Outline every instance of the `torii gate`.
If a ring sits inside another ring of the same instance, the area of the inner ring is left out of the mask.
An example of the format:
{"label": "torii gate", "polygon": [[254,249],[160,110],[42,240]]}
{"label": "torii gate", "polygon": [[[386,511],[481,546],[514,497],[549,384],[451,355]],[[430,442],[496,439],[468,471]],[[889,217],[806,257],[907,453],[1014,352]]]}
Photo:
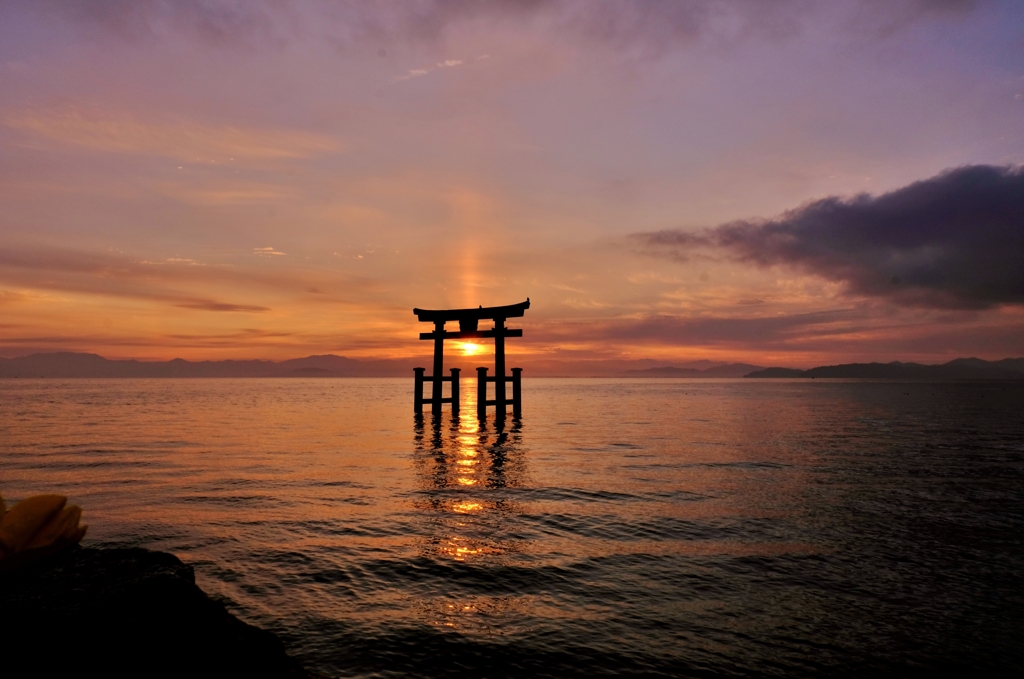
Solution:
{"label": "torii gate", "polygon": [[[451,367],[451,377],[443,377],[443,342],[447,339],[495,338],[495,376],[487,377],[488,367],[477,367],[478,380],[477,389],[478,396],[477,409],[479,418],[485,417],[487,405],[495,405],[499,416],[503,417],[506,410],[507,399],[504,385],[510,380],[513,386],[512,403],[514,416],[521,416],[521,368],[511,368],[512,375],[510,379],[505,376],[505,337],[522,337],[522,330],[505,328],[505,320],[509,318],[522,317],[530,305],[529,297],[525,302],[508,306],[468,309],[434,310],[412,309],[420,322],[434,322],[434,331],[420,334],[420,340],[434,340],[433,375],[424,376],[425,368],[415,368],[414,409],[417,414],[422,412],[424,400],[423,393],[424,382],[432,382],[431,400],[431,413],[439,413],[443,403],[451,403],[453,412],[459,412],[459,391],[460,369]],[[459,321],[459,332],[449,332],[444,330],[445,322]],[[494,320],[494,327],[489,330],[478,330],[479,320]],[[442,384],[452,382],[451,398],[442,398]],[[495,382],[495,398],[491,400],[486,399],[488,382]]]}

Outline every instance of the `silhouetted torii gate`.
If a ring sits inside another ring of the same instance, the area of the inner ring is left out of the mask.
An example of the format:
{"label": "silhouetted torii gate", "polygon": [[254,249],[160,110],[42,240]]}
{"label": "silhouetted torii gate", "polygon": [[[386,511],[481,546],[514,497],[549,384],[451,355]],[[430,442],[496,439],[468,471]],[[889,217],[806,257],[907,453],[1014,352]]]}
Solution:
{"label": "silhouetted torii gate", "polygon": [[[514,416],[521,416],[521,368],[511,368],[512,375],[510,380],[505,375],[505,337],[522,337],[522,330],[505,328],[505,320],[509,318],[522,317],[530,305],[529,297],[525,302],[508,306],[468,309],[434,310],[412,309],[420,322],[434,322],[434,331],[420,334],[420,340],[434,340],[433,375],[424,376],[425,368],[415,368],[414,411],[422,413],[424,382],[432,382],[431,403],[431,412],[439,414],[443,403],[451,403],[453,412],[459,412],[459,391],[460,369],[452,367],[450,377],[443,377],[443,342],[447,339],[495,338],[495,376],[487,377],[488,367],[478,367],[477,404],[478,415],[484,418],[487,405],[495,405],[499,415],[505,416],[507,400],[505,389],[506,382],[511,381],[513,386],[512,403]],[[452,394],[451,398],[442,398],[442,386],[444,382],[452,382]],[[478,330],[479,320],[494,320],[494,327],[489,330]],[[448,321],[459,321],[459,332],[445,331],[444,326]],[[486,399],[488,382],[495,382],[495,400]]]}

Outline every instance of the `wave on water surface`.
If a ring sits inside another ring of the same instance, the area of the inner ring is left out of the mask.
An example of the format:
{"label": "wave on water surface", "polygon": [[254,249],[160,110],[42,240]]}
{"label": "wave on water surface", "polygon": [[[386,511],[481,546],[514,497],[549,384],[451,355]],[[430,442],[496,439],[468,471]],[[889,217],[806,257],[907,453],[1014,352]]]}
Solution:
{"label": "wave on water surface", "polygon": [[525,381],[523,420],[411,415],[411,380],[17,380],[0,391],[0,487],[9,499],[57,489],[85,508],[89,545],[129,544],[170,551],[196,567],[199,584],[245,620],[277,633],[305,667],[332,676],[844,676],[931,674],[1016,675],[1024,666],[1024,600],[1018,581],[1024,558],[1024,386],[1017,384],[637,380],[616,391],[616,381],[551,379]]}

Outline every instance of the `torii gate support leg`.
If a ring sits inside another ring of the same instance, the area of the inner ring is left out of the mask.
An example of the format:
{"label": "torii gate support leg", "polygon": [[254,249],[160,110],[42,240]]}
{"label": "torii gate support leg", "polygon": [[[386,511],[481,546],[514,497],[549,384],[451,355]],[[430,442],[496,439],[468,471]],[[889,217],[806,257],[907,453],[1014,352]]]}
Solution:
{"label": "torii gate support leg", "polygon": [[504,332],[506,328],[504,324],[505,319],[501,318],[495,318],[495,390],[496,394],[495,401],[497,415],[501,418],[505,417],[506,403],[505,380],[505,339]]}
{"label": "torii gate support leg", "polygon": [[487,384],[487,376],[488,368],[484,367],[477,367],[477,412],[478,418],[482,420],[486,418]]}
{"label": "torii gate support leg", "polygon": [[459,414],[460,408],[460,368],[451,368],[451,402],[452,406],[451,410],[453,415]]}
{"label": "torii gate support leg", "polygon": [[424,375],[425,369],[421,367],[414,368],[414,413],[422,413],[423,409],[423,393]]}
{"label": "torii gate support leg", "polygon": [[437,414],[441,412],[442,387],[443,383],[441,379],[443,371],[443,342],[444,322],[435,322],[435,333],[432,382],[431,412]]}
{"label": "torii gate support leg", "polygon": [[512,375],[513,395],[512,394],[513,406],[513,416],[516,418],[520,418],[522,413],[521,403],[522,399],[521,384],[522,368],[511,368]]}

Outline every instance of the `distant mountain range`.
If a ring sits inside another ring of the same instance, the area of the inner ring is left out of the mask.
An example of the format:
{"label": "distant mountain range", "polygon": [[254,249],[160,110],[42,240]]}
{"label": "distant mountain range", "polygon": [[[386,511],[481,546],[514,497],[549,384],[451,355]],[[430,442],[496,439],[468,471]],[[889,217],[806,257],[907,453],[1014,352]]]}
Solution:
{"label": "distant mountain range", "polygon": [[[190,361],[182,359],[162,361],[114,360],[90,353],[56,352],[35,354],[11,359],[0,358],[0,377],[95,378],[122,377],[404,377],[411,376],[413,366],[431,366],[431,358],[427,356],[418,358],[363,360],[334,355],[320,355],[282,361],[252,360]],[[636,360],[536,361],[529,363],[528,374],[538,376],[614,377],[623,375],[624,371],[657,365],[656,361],[649,359]],[[490,365],[493,359],[489,356],[467,357],[455,354],[445,358],[447,367],[462,367],[464,378],[478,365]],[[681,369],[714,367],[722,364],[703,360],[677,364]],[[512,360],[511,367],[520,364]]]}
{"label": "distant mountain range", "polygon": [[[36,354],[15,358],[0,358],[0,378],[74,378],[245,377],[410,377],[414,365],[429,366],[429,360],[420,358],[363,360],[334,355],[320,355],[282,361],[256,360],[189,361],[181,359],[162,361],[114,360],[90,353],[58,352]],[[705,360],[659,366],[651,358],[632,361],[606,360],[571,362],[552,361],[527,363],[527,374],[535,376],[578,376],[672,378],[895,378],[926,379],[1024,379],[1024,357],[994,361],[966,358],[939,365],[894,362],[825,366],[804,370],[777,367],[769,368],[743,363],[723,364]],[[491,358],[453,356],[449,363],[462,364],[465,377],[476,364],[490,364]]]}
{"label": "distant mountain range", "polygon": [[975,358],[960,358],[941,365],[929,365],[914,363],[893,362],[887,363],[858,363],[816,367],[808,370],[785,368],[770,368],[754,371],[744,376],[750,378],[887,378],[937,380],[958,379],[1024,379],[1024,358],[1009,358],[998,361],[987,361]]}
{"label": "distant mountain range", "polygon": [[665,377],[678,378],[737,378],[746,376],[753,371],[760,371],[765,369],[761,366],[742,363],[731,363],[733,364],[717,365],[705,369],[670,367],[659,367],[637,370],[627,370],[623,375],[633,377],[656,377],[661,378]]}
{"label": "distant mountain range", "polygon": [[[114,360],[90,353],[56,352],[34,354],[16,358],[0,358],[0,377],[91,378],[130,377],[410,377],[414,366],[430,366],[431,358],[427,356],[398,359],[363,360],[334,355],[320,355],[282,361],[254,360],[190,361],[182,359],[162,361]],[[533,376],[618,377],[658,366],[658,362],[651,359],[627,360],[601,359],[577,361],[535,360],[528,363],[527,372]],[[468,357],[455,354],[445,358],[448,367],[462,367],[464,378],[478,365],[489,365],[493,361],[490,356]],[[721,362],[697,360],[656,369],[672,371],[698,372],[723,366]],[[759,366],[747,366],[745,370],[729,375],[738,377]],[[514,356],[510,356],[511,366],[521,365]],[[704,376],[724,376],[710,373]]]}
{"label": "distant mountain range", "polygon": [[333,377],[406,376],[411,374],[411,367],[405,366],[410,361],[400,362],[386,360],[364,361],[333,355],[314,356],[277,362],[265,360],[230,360],[193,362],[180,359],[160,362],[131,360],[110,360],[95,354],[64,352],[31,355],[12,359],[0,359],[0,377],[43,377],[64,378],[105,377],[307,377],[314,376]]}

